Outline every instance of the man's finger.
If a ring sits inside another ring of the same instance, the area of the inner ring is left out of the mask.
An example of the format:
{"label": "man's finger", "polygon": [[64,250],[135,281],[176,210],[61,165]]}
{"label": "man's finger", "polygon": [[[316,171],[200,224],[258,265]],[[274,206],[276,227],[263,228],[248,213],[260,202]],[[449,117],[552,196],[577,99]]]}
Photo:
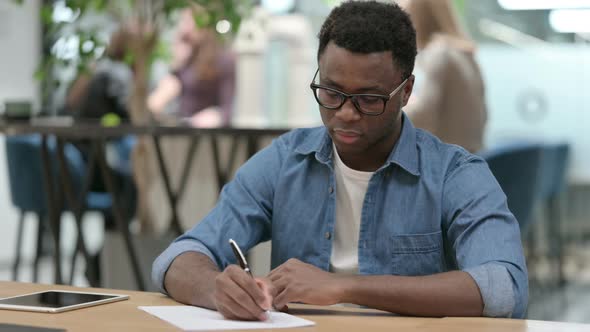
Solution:
{"label": "man's finger", "polygon": [[291,297],[293,296],[292,291],[287,287],[280,293],[276,296],[273,303],[275,308],[279,309],[279,310],[287,305],[287,303],[292,302],[297,300]]}
{"label": "man's finger", "polygon": [[267,279],[271,280],[273,282],[277,279],[281,277],[282,274],[278,273],[275,273],[271,272],[271,273],[267,275]]}
{"label": "man's finger", "polygon": [[[240,279],[239,273],[232,272],[230,269],[226,269],[216,281],[216,290],[219,294],[215,298],[221,299],[229,309],[233,309],[236,307],[228,305],[228,303],[234,303],[248,312],[247,317],[254,318],[261,317],[261,313],[265,312],[252,298],[248,292],[234,280],[234,274],[238,275],[237,279]],[[251,277],[244,273],[247,278],[251,279],[250,282],[255,291],[261,291]],[[225,297],[233,299],[229,302]]]}
{"label": "man's finger", "polygon": [[270,308],[268,305],[264,305],[268,302],[267,297],[254,278],[253,278],[247,273],[242,271],[243,273],[230,274],[230,278],[235,282],[235,284],[241,288],[245,294],[247,294],[257,307],[264,311]]}
{"label": "man's finger", "polygon": [[218,299],[217,305],[218,311],[222,313],[223,316],[229,319],[240,320],[246,320],[251,321],[256,320],[260,320],[260,315],[253,315],[247,310],[242,305],[226,294],[223,294],[220,299]]}
{"label": "man's finger", "polygon": [[289,286],[289,278],[282,276],[280,277],[276,277],[271,279],[272,284],[274,288],[274,294],[273,294],[275,297],[280,293],[287,287]]}
{"label": "man's finger", "polygon": [[[250,317],[258,318],[264,311],[253,299],[248,292],[239,285],[231,281],[224,289],[224,293],[233,300],[237,304],[248,312]],[[255,284],[254,287],[259,288]]]}
{"label": "man's finger", "polygon": [[264,301],[261,303],[259,303],[262,309],[269,310],[273,308],[272,304],[274,296],[277,294],[276,288],[268,281],[261,279],[256,279],[256,283],[261,290],[264,296]]}

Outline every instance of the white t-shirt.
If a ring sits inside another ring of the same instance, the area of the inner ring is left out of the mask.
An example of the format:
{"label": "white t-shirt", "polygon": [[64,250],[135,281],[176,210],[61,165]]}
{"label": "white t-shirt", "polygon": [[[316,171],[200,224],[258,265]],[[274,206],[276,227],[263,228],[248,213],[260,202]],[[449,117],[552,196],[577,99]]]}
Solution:
{"label": "white t-shirt", "polygon": [[335,226],[333,234],[333,244],[330,262],[330,272],[346,274],[358,274],[358,244],[361,215],[364,200],[368,185],[373,172],[365,172],[354,170],[348,167],[343,163],[338,154],[334,145],[333,147],[336,196],[336,201]]}

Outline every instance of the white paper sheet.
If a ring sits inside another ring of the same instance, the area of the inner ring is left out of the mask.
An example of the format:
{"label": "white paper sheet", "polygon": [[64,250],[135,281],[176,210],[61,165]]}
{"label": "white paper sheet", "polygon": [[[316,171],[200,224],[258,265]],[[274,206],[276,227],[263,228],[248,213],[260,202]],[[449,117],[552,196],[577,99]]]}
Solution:
{"label": "white paper sheet", "polygon": [[221,330],[244,329],[260,329],[287,328],[311,326],[315,325],[314,322],[281,312],[271,312],[269,321],[240,321],[228,320],[216,311],[190,306],[140,306],[138,308],[171,324],[185,331]]}

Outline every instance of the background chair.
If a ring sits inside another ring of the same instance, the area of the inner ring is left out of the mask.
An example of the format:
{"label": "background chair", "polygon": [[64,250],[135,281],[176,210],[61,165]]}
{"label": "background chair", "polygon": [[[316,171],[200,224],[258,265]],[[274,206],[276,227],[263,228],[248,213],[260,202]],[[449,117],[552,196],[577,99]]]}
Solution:
{"label": "background chair", "polygon": [[18,280],[19,268],[21,256],[24,221],[26,213],[32,213],[36,215],[38,224],[36,237],[37,239],[37,244],[33,266],[33,282],[38,282],[38,273],[39,261],[42,255],[43,247],[43,242],[46,224],[47,209],[44,190],[39,190],[43,183],[43,174],[40,148],[41,140],[40,136],[36,135],[28,135],[26,136],[12,136],[6,137],[5,143],[6,149],[10,195],[12,203],[19,211],[18,229],[15,256],[13,266],[13,280]]}
{"label": "background chair", "polygon": [[[24,220],[25,214],[30,213],[37,215],[38,222],[37,233],[37,246],[33,266],[33,281],[37,282],[39,261],[43,253],[43,243],[44,233],[47,228],[47,204],[45,194],[43,176],[43,162],[41,156],[41,135],[35,135],[10,136],[5,139],[8,168],[8,172],[11,200],[20,213],[18,229],[16,249],[13,267],[13,279],[17,281],[22,252],[22,244]],[[77,192],[81,189],[83,180],[85,175],[86,165],[79,152],[74,146],[67,143],[64,147],[65,159],[74,188]],[[105,192],[94,192],[90,191],[85,197],[82,211],[98,211],[105,217],[105,226],[113,225],[111,214],[112,199],[110,194]],[[94,286],[99,286],[98,262],[86,262],[92,272],[86,275],[90,284]],[[51,141],[49,145],[54,175],[57,179],[59,175],[55,150],[55,142]],[[75,256],[79,250],[75,250],[72,262],[71,283],[75,265]],[[78,248],[81,241],[78,237],[76,248]],[[70,208],[64,205],[64,211]],[[80,221],[76,221],[79,226]]]}
{"label": "background chair", "polygon": [[[77,153],[68,156],[69,171],[77,191],[82,189],[81,179],[87,179],[89,188],[86,198],[86,205],[82,212],[90,210],[101,212],[103,216],[105,231],[117,231],[116,221],[113,212],[113,197],[108,191],[97,162],[97,156],[93,148],[93,142],[89,140],[76,142]],[[130,154],[136,138],[130,135],[119,139],[115,139],[107,143],[105,154],[109,174],[114,186],[116,198],[123,218],[128,224],[136,213],[136,190],[130,165]],[[103,285],[103,277],[101,259],[101,251],[86,258],[86,277],[92,285]],[[82,239],[78,236],[76,247],[72,257],[73,267],[75,267],[76,257],[83,245]],[[73,280],[74,268],[71,269],[71,277]],[[90,169],[90,173],[86,172]]]}
{"label": "background chair", "polygon": [[521,234],[524,234],[533,220],[533,213],[536,202],[538,198],[538,191],[540,186],[539,181],[543,152],[543,148],[541,144],[526,142],[520,142],[499,146],[479,153],[487,162],[492,172],[496,178],[507,197],[508,206],[518,221],[521,230]]}
{"label": "background chair", "polygon": [[563,268],[563,232],[562,228],[563,224],[563,196],[565,192],[567,183],[566,177],[570,151],[570,146],[566,143],[553,143],[544,145],[543,149],[542,164],[540,175],[540,187],[538,192],[542,210],[546,216],[547,236],[547,240],[549,251],[549,258],[556,262],[557,280],[557,286],[565,286],[565,278]]}

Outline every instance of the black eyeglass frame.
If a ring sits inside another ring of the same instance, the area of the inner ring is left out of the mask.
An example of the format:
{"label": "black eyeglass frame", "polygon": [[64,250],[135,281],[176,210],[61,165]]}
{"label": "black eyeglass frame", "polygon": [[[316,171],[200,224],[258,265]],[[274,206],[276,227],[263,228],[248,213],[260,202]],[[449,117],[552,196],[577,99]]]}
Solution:
{"label": "black eyeglass frame", "polygon": [[[357,111],[363,114],[371,116],[378,116],[384,113],[386,109],[387,103],[394,96],[405,86],[412,75],[407,78],[396,88],[388,95],[374,94],[348,94],[339,90],[329,87],[314,83],[319,72],[319,67],[315,73],[311,83],[310,82],[310,87],[312,90],[317,103],[321,106],[327,109],[334,110],[341,108],[345,104],[346,100],[350,98]],[[382,111],[378,113],[374,112],[367,112],[363,110],[358,103],[356,98],[360,96],[373,97],[380,98],[383,102],[383,107]],[[327,106],[322,103],[319,99],[317,93],[317,89],[323,89],[331,91],[340,95],[341,103],[337,106]]]}

